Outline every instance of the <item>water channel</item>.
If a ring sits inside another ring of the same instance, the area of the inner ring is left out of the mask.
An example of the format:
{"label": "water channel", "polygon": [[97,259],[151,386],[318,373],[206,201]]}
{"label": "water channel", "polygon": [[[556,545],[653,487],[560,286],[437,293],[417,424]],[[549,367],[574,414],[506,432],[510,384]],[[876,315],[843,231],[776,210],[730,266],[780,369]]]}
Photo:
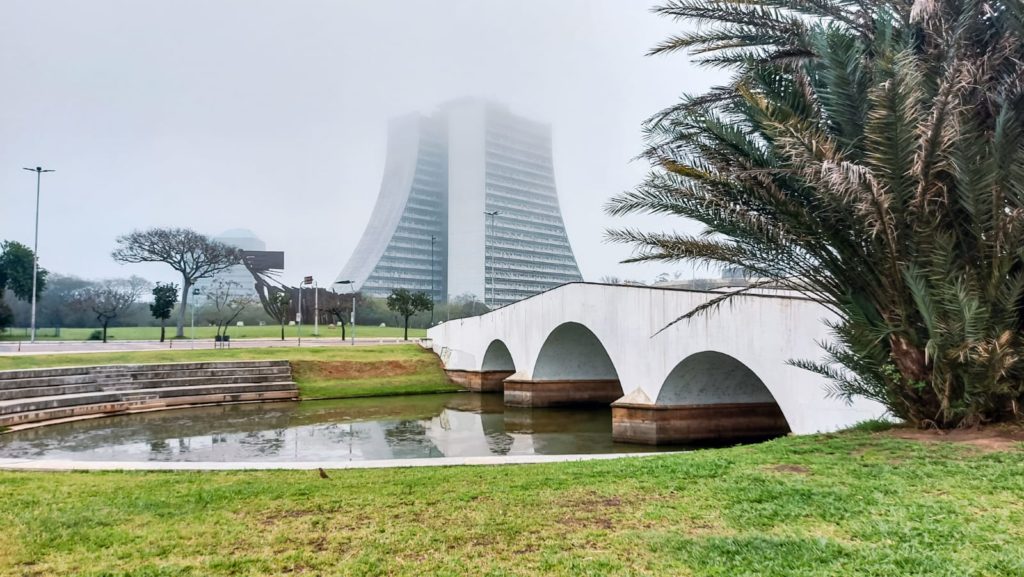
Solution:
{"label": "water channel", "polygon": [[62,459],[116,461],[329,461],[542,454],[546,455],[660,451],[680,449],[616,443],[612,442],[610,408],[564,409],[532,409],[504,407],[502,395],[467,393],[386,397],[382,398],[230,405],[151,412],[58,424],[0,435],[0,458]]}

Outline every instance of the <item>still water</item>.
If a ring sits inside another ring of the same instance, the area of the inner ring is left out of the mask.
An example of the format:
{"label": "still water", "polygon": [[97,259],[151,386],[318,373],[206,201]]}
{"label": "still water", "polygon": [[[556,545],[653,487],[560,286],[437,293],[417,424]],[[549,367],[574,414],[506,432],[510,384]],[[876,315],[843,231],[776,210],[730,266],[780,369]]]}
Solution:
{"label": "still water", "polygon": [[0,435],[0,458],[19,458],[123,461],[334,461],[503,455],[611,453],[667,450],[660,448],[612,442],[610,409],[532,409],[504,407],[501,394],[460,393],[361,399],[232,405],[144,413],[66,423]]}

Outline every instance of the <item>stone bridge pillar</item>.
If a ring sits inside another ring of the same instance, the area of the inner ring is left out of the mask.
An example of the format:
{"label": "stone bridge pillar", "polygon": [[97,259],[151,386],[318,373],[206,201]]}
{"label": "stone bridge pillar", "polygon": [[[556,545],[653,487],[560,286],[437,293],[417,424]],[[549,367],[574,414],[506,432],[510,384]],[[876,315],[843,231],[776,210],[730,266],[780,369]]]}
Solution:
{"label": "stone bridge pillar", "polygon": [[592,405],[600,405],[607,406],[623,395],[618,379],[597,379],[579,380],[575,379],[557,380],[529,380],[512,377],[504,380],[504,401],[506,406],[521,407],[550,407]]}
{"label": "stone bridge pillar", "polygon": [[637,403],[625,398],[612,404],[613,441],[653,445],[756,440],[786,435],[790,429],[777,403],[738,403],[703,405],[660,405],[649,403]]}
{"label": "stone bridge pillar", "polygon": [[511,370],[486,370],[478,371],[456,370],[446,370],[445,372],[452,381],[461,386],[471,391],[478,392],[502,392],[504,389],[503,381],[515,372]]}

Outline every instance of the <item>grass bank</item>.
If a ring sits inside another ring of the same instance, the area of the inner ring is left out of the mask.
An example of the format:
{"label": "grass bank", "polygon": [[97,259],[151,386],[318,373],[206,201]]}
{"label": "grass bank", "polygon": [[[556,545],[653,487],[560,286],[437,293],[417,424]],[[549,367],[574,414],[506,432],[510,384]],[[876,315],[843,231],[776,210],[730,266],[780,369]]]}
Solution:
{"label": "grass bank", "polygon": [[0,473],[0,575],[198,576],[316,574],[360,576],[393,575],[593,575],[907,576],[1024,575],[1024,453],[1018,443],[1008,451],[988,452],[969,446],[901,440],[884,434],[856,433],[782,439],[760,445],[639,459],[529,466],[336,471],[323,480],[314,471],[201,473]]}
{"label": "grass bank", "polygon": [[343,398],[369,396],[447,392],[461,389],[448,380],[436,356],[418,345],[404,345],[362,346],[352,347],[339,346],[327,347],[199,350],[171,350],[101,353],[0,356],[0,370],[86,365],[187,362],[229,360],[282,359],[290,361],[296,382],[304,399],[323,398]]}
{"label": "grass bank", "polygon": [[[160,327],[113,327],[108,330],[108,338],[115,340],[159,340]],[[230,327],[228,333],[232,340],[252,338],[280,338],[280,325]],[[37,328],[37,340],[64,340],[68,341],[87,340],[95,328],[62,328],[58,337],[53,328]],[[400,338],[404,335],[402,327],[356,326],[356,336],[360,338]],[[19,328],[0,333],[0,341],[29,341],[29,329]],[[207,326],[195,326],[196,339],[212,340],[216,333],[216,328]],[[330,329],[325,325],[319,327],[319,337],[341,338],[341,328]],[[298,332],[298,326],[285,326],[285,335],[287,339],[295,339]],[[305,324],[302,328],[302,339],[313,339],[313,327]],[[409,338],[426,337],[426,330],[409,328]],[[167,336],[173,336],[175,327],[169,326],[167,330]],[[191,327],[186,327],[185,331],[186,337],[191,337]],[[347,330],[346,337],[351,337],[351,333]]]}

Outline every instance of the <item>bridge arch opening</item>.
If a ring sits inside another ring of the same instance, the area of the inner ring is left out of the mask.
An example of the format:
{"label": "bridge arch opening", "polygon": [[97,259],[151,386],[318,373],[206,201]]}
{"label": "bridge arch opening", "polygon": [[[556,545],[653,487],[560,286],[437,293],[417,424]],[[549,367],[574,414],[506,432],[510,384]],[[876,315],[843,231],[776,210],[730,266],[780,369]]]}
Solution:
{"label": "bridge arch opening", "polygon": [[504,342],[499,339],[496,339],[490,343],[483,356],[481,368],[482,371],[506,371],[515,372],[516,368],[511,354]]}
{"label": "bridge arch opening", "polygon": [[604,346],[592,331],[580,323],[568,322],[555,328],[549,335],[543,344],[534,367],[533,376],[534,380],[594,380],[609,379],[618,380],[618,376],[613,364]]}
{"label": "bridge arch opening", "polygon": [[617,403],[613,410],[613,438],[622,441],[655,444],[734,441],[763,439],[784,435],[790,432],[790,427],[780,407],[764,382],[746,365],[732,356],[716,351],[705,351],[688,356],[675,366],[666,378],[654,405],[636,405],[629,403]]}
{"label": "bridge arch opening", "polygon": [[590,329],[580,323],[568,322],[558,326],[549,334],[541,348],[533,368],[532,379],[526,380],[508,379],[505,383],[505,405],[538,407],[594,404],[608,405],[623,395],[617,372],[605,347]]}

